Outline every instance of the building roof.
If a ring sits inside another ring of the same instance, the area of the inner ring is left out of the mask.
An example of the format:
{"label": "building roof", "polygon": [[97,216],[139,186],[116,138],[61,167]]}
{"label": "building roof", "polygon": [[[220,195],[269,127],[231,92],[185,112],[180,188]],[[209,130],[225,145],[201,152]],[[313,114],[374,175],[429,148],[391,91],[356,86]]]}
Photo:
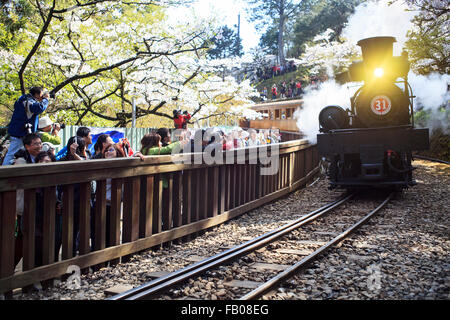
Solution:
{"label": "building roof", "polygon": [[264,102],[256,104],[252,106],[251,105],[251,109],[256,110],[266,109],[276,107],[286,107],[290,108],[297,107],[301,106],[303,103],[303,99],[294,99],[290,100],[272,101],[270,101]]}

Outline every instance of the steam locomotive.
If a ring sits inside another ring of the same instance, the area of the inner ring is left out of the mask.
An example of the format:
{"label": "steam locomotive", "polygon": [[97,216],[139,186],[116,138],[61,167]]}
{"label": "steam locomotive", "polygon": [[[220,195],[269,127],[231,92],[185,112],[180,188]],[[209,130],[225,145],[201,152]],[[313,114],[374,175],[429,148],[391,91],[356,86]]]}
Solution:
{"label": "steam locomotive", "polygon": [[320,134],[316,135],[319,155],[328,165],[327,172],[330,182],[330,188],[343,188],[380,187],[400,190],[416,184],[412,176],[413,167],[411,165],[412,151],[429,149],[429,136],[428,129],[414,128],[412,91],[407,79],[410,66],[406,52],[399,56],[393,56],[393,44],[397,40],[393,37],[374,37],[361,40],[357,43],[361,48],[363,61],[353,62],[347,71],[335,76],[339,83],[354,82],[365,82],[350,99],[351,110],[334,105],[325,107],[319,114]]}

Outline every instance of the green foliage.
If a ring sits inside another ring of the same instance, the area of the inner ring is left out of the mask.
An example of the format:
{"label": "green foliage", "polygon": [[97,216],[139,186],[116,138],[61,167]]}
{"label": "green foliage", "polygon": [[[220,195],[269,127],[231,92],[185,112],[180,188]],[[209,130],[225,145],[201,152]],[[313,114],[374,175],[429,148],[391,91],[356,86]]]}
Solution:
{"label": "green foliage", "polygon": [[[256,27],[258,30],[269,27],[268,30],[275,28],[277,29],[277,45],[278,57],[281,63],[285,63],[285,37],[288,32],[286,31],[286,27],[295,16],[304,10],[305,6],[304,4],[309,2],[309,0],[302,1],[298,0],[246,0],[249,5],[247,9],[251,21],[257,22]],[[273,37],[268,37],[267,40],[273,39]],[[273,34],[273,30],[269,31],[274,35]]]}
{"label": "green foliage", "polygon": [[[285,32],[286,36],[287,52],[287,56],[296,57],[300,56],[304,51],[304,45],[309,42],[317,35],[322,33],[328,29],[335,30],[333,37],[328,40],[335,41],[340,41],[339,37],[349,17],[354,11],[355,7],[360,4],[364,0],[305,0],[300,3],[299,9],[299,13],[292,19],[291,23],[287,23]],[[264,34],[261,36],[259,45],[264,52],[268,54],[276,54],[278,49],[278,27],[276,18],[267,28]]]}
{"label": "green foliage", "polygon": [[294,44],[292,50],[292,54],[299,55],[304,51],[304,44],[312,40],[315,36],[324,32],[328,29],[331,29],[335,31],[330,41],[338,41],[342,31],[349,17],[354,11],[355,7],[359,5],[363,0],[315,0],[311,5],[311,9],[307,15],[299,15],[296,20],[293,30],[293,40]]}
{"label": "green foliage", "polygon": [[[7,125],[12,112],[14,101],[32,86],[42,86],[48,91],[56,92],[56,99],[52,100],[46,112],[53,120],[71,125],[108,126],[129,126],[132,118],[132,100],[136,100],[137,114],[137,124],[146,126],[147,121],[156,124],[169,122],[173,108],[182,106],[204,118],[224,104],[229,109],[235,104],[243,103],[252,90],[248,83],[241,85],[234,81],[228,82],[214,76],[215,64],[209,65],[205,60],[208,41],[216,27],[213,20],[196,21],[185,23],[169,19],[170,10],[167,6],[187,2],[175,0],[142,0],[138,2],[93,0],[86,1],[72,0],[20,0],[12,3],[31,4],[28,19],[11,20],[5,13],[0,21],[2,27],[6,23],[20,40],[20,45],[14,46],[7,42],[8,48],[0,47],[0,125]],[[227,48],[226,56],[241,55],[242,45],[234,32],[228,30],[227,37],[239,45]],[[20,21],[22,29],[13,29]],[[17,7],[11,7],[16,12],[21,12]]]}
{"label": "green foliage", "polygon": [[16,0],[14,1],[8,0],[1,1],[0,16],[0,47],[7,49],[11,49],[15,47],[18,43],[20,39],[20,29],[24,28],[28,20],[32,14],[32,8],[28,1],[24,0]]}
{"label": "green foliage", "polygon": [[425,75],[434,72],[438,72],[442,74],[448,74],[450,71],[449,53],[447,48],[448,46],[448,36],[441,32],[440,28],[436,27],[425,32],[419,29],[415,31],[410,31],[408,34],[409,38],[405,45],[409,55],[409,59],[412,65],[412,68],[416,73]]}
{"label": "green foliage", "polygon": [[275,26],[270,26],[266,31],[261,37],[260,39],[259,46],[264,53],[269,54],[277,55],[278,47],[278,28]]}
{"label": "green foliage", "polygon": [[432,72],[438,72],[442,74],[448,74],[450,71],[450,63],[449,59],[450,55],[448,40],[450,36],[450,30],[448,27],[448,22],[450,17],[448,1],[408,0],[413,5],[413,9],[420,12],[413,18],[414,28],[408,32],[408,40],[406,44],[413,70],[417,73],[422,74],[428,74]]}
{"label": "green foliage", "polygon": [[208,50],[208,56],[213,59],[218,59],[234,57],[238,56],[242,56],[243,48],[242,44],[242,40],[238,37],[237,32],[231,29],[227,26],[222,26],[220,32],[215,36],[212,39],[211,49]]}
{"label": "green foliage", "polygon": [[421,109],[423,110],[415,111],[414,116],[414,121],[417,126],[422,127],[426,127],[429,120],[430,119],[431,111],[429,110]]}

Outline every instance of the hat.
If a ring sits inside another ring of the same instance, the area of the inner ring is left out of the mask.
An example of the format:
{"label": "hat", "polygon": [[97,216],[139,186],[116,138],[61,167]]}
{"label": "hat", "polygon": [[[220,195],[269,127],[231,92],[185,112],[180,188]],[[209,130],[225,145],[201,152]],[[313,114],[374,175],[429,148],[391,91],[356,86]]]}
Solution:
{"label": "hat", "polygon": [[47,116],[43,117],[39,119],[38,129],[41,129],[53,124],[53,121]]}
{"label": "hat", "polygon": [[40,150],[45,151],[49,151],[51,149],[56,149],[56,146],[49,142],[43,142],[42,145],[42,149]]}

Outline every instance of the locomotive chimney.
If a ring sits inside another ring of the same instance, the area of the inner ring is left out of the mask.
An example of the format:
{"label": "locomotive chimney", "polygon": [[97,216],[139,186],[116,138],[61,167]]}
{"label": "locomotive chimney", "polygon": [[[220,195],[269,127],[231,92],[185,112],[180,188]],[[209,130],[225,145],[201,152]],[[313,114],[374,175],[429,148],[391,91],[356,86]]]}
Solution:
{"label": "locomotive chimney", "polygon": [[381,63],[381,64],[387,61],[393,57],[393,43],[396,42],[395,37],[373,37],[360,40],[357,44],[361,47],[362,52],[363,60],[369,66],[374,66]]}

